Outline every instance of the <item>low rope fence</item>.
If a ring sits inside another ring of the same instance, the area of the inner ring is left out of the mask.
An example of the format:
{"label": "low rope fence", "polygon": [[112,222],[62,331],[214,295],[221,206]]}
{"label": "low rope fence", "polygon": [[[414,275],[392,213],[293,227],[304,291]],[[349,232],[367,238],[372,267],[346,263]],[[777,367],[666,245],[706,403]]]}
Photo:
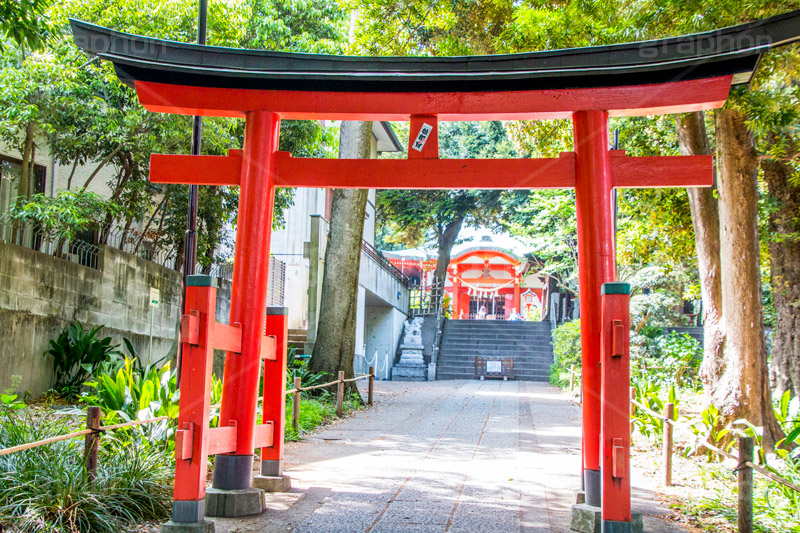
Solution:
{"label": "low rope fence", "polygon": [[[738,491],[738,506],[737,513],[738,531],[742,533],[749,533],[753,531],[753,470],[758,473],[799,493],[799,486],[753,462],[754,458],[754,439],[750,437],[738,437],[738,457],[710,443],[706,440],[700,442],[698,445],[738,464],[733,470],[737,475]],[[662,481],[665,486],[672,486],[673,428],[679,426],[674,416],[674,403],[665,403],[663,415],[643,404],[635,399],[636,389],[631,386],[631,416],[634,416],[637,408],[663,422],[662,460]]]}
{"label": "low rope fence", "polygon": [[[100,407],[91,406],[87,408],[86,428],[81,430],[7,448],[0,449],[0,456],[10,455],[14,453],[80,437],[85,437],[84,458],[88,478],[93,480],[96,474],[100,436],[102,432],[150,424],[166,420],[171,421],[176,419],[168,416],[162,416],[144,420],[138,420],[111,425],[101,426],[100,422],[102,415]],[[314,390],[333,386],[337,386],[336,415],[341,418],[344,414],[343,404],[345,384],[365,379],[369,379],[367,405],[373,405],[374,389],[374,367],[369,367],[369,373],[345,379],[343,370],[338,372],[338,379],[325,383],[302,388],[301,377],[294,378],[294,388],[285,391],[284,395],[292,395],[292,425],[296,432],[299,426],[299,411],[302,392]],[[211,405],[209,409],[219,408],[222,404]],[[263,401],[263,396],[257,400]]]}

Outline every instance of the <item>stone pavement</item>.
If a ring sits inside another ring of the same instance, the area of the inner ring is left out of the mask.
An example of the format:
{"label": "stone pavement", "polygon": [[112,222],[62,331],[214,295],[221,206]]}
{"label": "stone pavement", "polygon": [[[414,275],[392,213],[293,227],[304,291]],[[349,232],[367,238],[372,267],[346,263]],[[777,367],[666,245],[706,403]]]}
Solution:
{"label": "stone pavement", "polygon": [[[441,381],[416,383],[376,382],[376,407],[341,421],[299,443],[287,444],[285,470],[292,478],[293,489],[291,493],[267,495],[267,511],[259,516],[242,519],[215,519],[217,532],[259,532],[292,531],[297,533],[380,532],[470,533],[568,531],[570,507],[575,489],[579,487],[580,457],[580,413],[578,407],[557,389],[542,383],[508,381]],[[661,516],[670,513],[655,501],[655,496],[642,488],[648,482],[634,477],[635,491],[634,509],[645,515],[645,530],[656,532],[684,531]]]}

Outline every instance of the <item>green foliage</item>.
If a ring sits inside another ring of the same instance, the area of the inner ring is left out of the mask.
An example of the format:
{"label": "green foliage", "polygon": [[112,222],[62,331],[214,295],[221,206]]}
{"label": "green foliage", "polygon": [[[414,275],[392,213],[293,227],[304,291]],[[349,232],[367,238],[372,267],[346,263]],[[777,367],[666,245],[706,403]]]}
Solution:
{"label": "green foliage", "polygon": [[35,194],[28,199],[20,198],[20,201],[9,210],[9,214],[12,219],[35,225],[46,239],[71,241],[79,232],[98,229],[107,213],[120,213],[120,208],[93,192],[81,189],[77,191],[64,190],[53,197],[45,194]]}
{"label": "green foliage", "polygon": [[512,192],[504,193],[502,200],[504,213],[502,223],[508,232],[522,238],[531,244],[532,254],[539,263],[539,273],[551,276],[556,279],[561,289],[577,293],[577,229],[574,191],[548,190],[535,190],[528,192]]}
{"label": "green foliage", "polygon": [[711,404],[699,414],[700,416],[691,421],[689,427],[696,438],[696,442],[686,447],[685,452],[687,456],[694,455],[708,454],[709,461],[722,459],[715,453],[711,453],[705,448],[699,446],[701,443],[706,442],[717,447],[722,446],[723,440],[727,438],[730,433],[730,429],[725,426],[723,417],[714,405]]}
{"label": "green foliage", "polygon": [[[378,220],[384,228],[383,241],[392,244],[400,244],[410,247],[433,244],[439,246],[439,256],[443,255],[442,246],[453,245],[443,240],[447,226],[461,223],[475,227],[497,224],[500,211],[500,191],[453,190],[449,191],[421,190],[380,190],[377,198]],[[467,122],[443,122],[439,133],[441,158],[506,158],[515,156],[515,150],[508,139],[502,123],[496,121],[483,123]]]}
{"label": "green foliage", "polygon": [[[8,527],[21,532],[42,532],[79,531],[88,533],[123,530],[146,521],[162,521],[169,516],[172,496],[171,485],[172,469],[167,455],[107,436],[101,439],[97,476],[93,482],[88,482],[83,463],[82,440],[72,439],[0,457],[0,527]],[[38,424],[14,413],[0,413],[0,447],[9,447],[66,433],[71,429],[64,424],[46,420]]]}
{"label": "green foliage", "polygon": [[[290,441],[299,441],[303,435],[309,433],[328,422],[336,418],[335,398],[325,390],[320,397],[315,398],[307,397],[304,392],[300,403],[298,431],[294,430],[291,423],[287,423],[285,430],[285,440]],[[355,394],[345,395],[343,407],[346,414],[363,408],[363,403]],[[287,397],[286,412],[291,414],[291,399]]]}
{"label": "green foliage", "polygon": [[[670,387],[665,400],[663,390],[660,386],[645,380],[634,383],[636,400],[653,411],[663,415],[666,403],[672,403],[674,407],[673,412],[674,420],[677,420],[679,400],[674,386]],[[631,418],[633,430],[654,444],[659,444],[663,436],[663,427],[664,421],[660,418],[637,407],[635,413]]]}
{"label": "green foliage", "polygon": [[328,378],[332,379],[331,375],[325,372],[317,373],[311,372],[309,363],[311,359],[302,359],[296,357],[297,348],[293,346],[289,348],[287,356],[287,364],[286,385],[288,390],[294,387],[294,379],[298,377],[301,379],[301,386],[306,387],[313,386],[324,383]]}
{"label": "green foliage", "polygon": [[699,367],[702,360],[702,349],[698,341],[687,334],[681,334],[673,332],[667,335],[662,335],[659,329],[657,335],[651,339],[640,334],[639,339],[647,339],[648,351],[643,354],[632,356],[631,363],[631,373],[634,384],[648,382],[661,387],[674,386],[695,390],[700,388]]}
{"label": "green foliage", "polygon": [[[0,36],[11,40],[20,46],[25,46],[30,49],[37,49],[46,37],[48,29],[48,25],[43,14],[52,0],[0,0]],[[0,53],[5,50],[3,39],[0,38]]]}
{"label": "green foliage", "polygon": [[[550,369],[550,382],[554,385],[561,387],[566,386],[569,382],[569,372],[573,364],[576,371],[580,371],[581,365],[581,343],[580,320],[573,320],[557,327],[553,332],[553,340],[554,362]],[[579,379],[576,377],[576,384]]]}
{"label": "green foliage", "polygon": [[90,375],[94,374],[102,364],[109,362],[116,353],[118,345],[112,345],[111,337],[98,338],[97,333],[104,326],[98,326],[89,330],[85,330],[80,322],[75,322],[62,332],[56,340],[49,340],[50,348],[44,353],[45,357],[49,356],[53,358],[54,380],[53,389],[69,399],[77,395]]}

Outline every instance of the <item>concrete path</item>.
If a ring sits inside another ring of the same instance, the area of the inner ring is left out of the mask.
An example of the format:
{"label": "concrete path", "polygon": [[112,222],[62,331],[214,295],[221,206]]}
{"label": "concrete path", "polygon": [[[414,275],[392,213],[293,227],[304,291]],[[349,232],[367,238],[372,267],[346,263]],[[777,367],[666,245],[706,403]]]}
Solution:
{"label": "concrete path", "polygon": [[[424,383],[376,382],[376,407],[339,422],[317,434],[287,446],[285,470],[293,479],[292,493],[268,495],[268,510],[260,516],[243,519],[216,519],[216,532],[258,532],[291,531],[299,533],[370,532],[480,533],[501,532],[560,532],[569,530],[569,511],[575,489],[579,487],[580,455],[580,413],[578,407],[557,389],[542,383],[487,381],[444,381]],[[645,515],[645,531],[671,532],[684,530],[659,516],[669,513],[654,501],[653,494],[636,487],[634,508]],[[644,481],[634,478],[634,484],[645,485]]]}

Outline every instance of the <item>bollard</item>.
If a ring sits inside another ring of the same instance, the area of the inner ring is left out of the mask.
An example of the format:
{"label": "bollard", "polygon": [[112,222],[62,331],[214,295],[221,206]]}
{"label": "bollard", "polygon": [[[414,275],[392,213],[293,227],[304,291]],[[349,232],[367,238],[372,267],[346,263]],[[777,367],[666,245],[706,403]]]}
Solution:
{"label": "bollard", "polygon": [[662,463],[663,471],[663,484],[668,487],[672,485],[672,463],[673,441],[673,427],[669,421],[674,420],[674,405],[671,403],[667,403],[664,408],[663,435],[663,459]]}
{"label": "bollard", "polygon": [[293,387],[296,391],[293,393],[292,416],[292,426],[295,431],[299,432],[299,413],[301,397],[301,377],[295,377]]}
{"label": "bollard", "polygon": [[90,482],[95,480],[98,461],[98,456],[100,433],[101,408],[97,406],[91,406],[87,408],[86,429],[90,429],[94,432],[85,436],[84,461],[87,478]]}
{"label": "bollard", "polygon": [[373,406],[374,388],[374,367],[370,365],[369,369],[368,390],[368,405]]}
{"label": "bollard", "polygon": [[753,469],[745,464],[748,462],[752,462],[754,457],[754,442],[752,437],[739,437],[739,465],[737,468],[738,494],[738,515],[737,520],[739,533],[753,533]]}
{"label": "bollard", "polygon": [[337,390],[336,409],[336,413],[337,417],[343,417],[343,410],[344,388],[344,371],[339,371],[338,374]]}

